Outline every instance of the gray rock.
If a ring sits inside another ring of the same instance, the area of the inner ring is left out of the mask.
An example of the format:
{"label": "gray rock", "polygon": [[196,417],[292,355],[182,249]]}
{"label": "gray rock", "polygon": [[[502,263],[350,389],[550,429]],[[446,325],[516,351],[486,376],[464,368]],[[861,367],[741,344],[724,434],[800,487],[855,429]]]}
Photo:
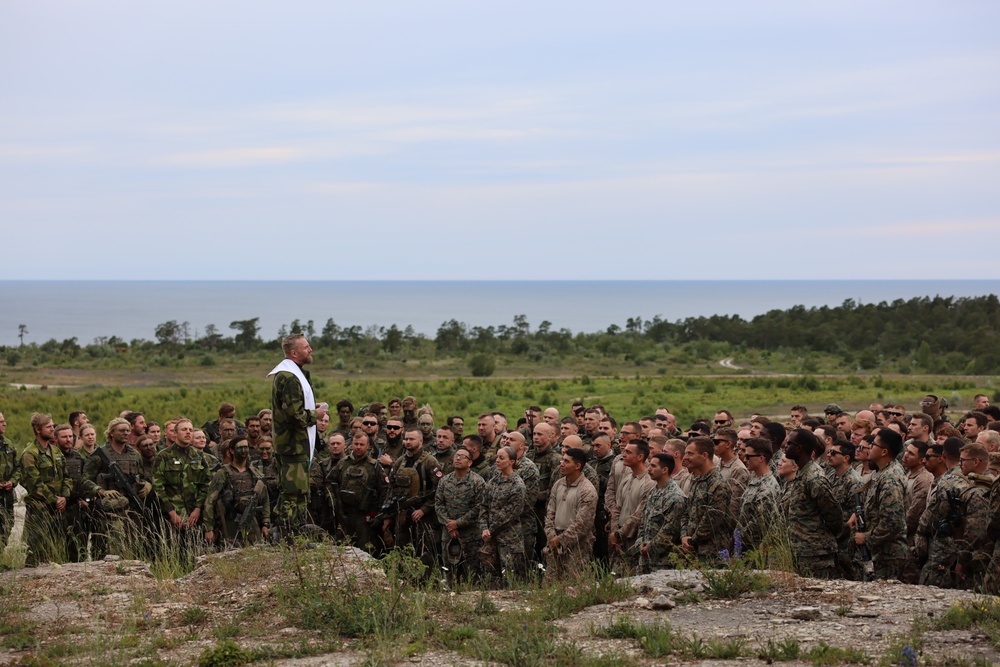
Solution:
{"label": "gray rock", "polygon": [[803,607],[799,607],[791,610],[790,617],[797,620],[804,620],[809,621],[818,619],[820,616],[820,608],[815,606],[805,606]]}
{"label": "gray rock", "polygon": [[651,600],[652,608],[658,610],[668,610],[676,607],[676,602],[672,599],[664,595],[660,595]]}

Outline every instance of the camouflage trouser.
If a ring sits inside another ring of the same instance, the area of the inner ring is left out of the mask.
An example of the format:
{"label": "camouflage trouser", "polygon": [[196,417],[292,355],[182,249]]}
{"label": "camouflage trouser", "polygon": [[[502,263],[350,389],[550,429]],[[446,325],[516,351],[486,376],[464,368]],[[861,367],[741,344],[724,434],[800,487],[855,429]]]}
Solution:
{"label": "camouflage trouser", "polygon": [[498,535],[493,535],[492,540],[496,546],[502,569],[508,584],[513,585],[523,582],[526,576],[526,563],[524,549],[524,540],[520,531],[510,530],[504,530]]}
{"label": "camouflage trouser", "polygon": [[462,552],[457,563],[452,559],[449,549],[451,537],[447,530],[442,529],[442,560],[448,569],[448,578],[449,582],[477,579],[480,573],[479,562],[479,550],[483,543],[481,533],[476,526],[469,529],[460,530],[458,539],[461,545]]}
{"label": "camouflage trouser", "polygon": [[997,540],[992,554],[992,557],[987,568],[983,585],[983,592],[995,595],[1000,595],[1000,540]]}
{"label": "camouflage trouser", "polygon": [[554,552],[547,546],[543,548],[546,569],[544,578],[548,581],[577,576],[586,570],[591,559],[592,553],[592,546],[589,542],[570,549],[560,547]]}
{"label": "camouflage trouser", "polygon": [[310,495],[309,478],[309,459],[294,459],[278,456],[278,479],[279,495],[277,505],[275,509],[274,523],[282,526],[288,534],[294,534],[305,525],[312,523],[308,508]]}
{"label": "camouflage trouser", "polygon": [[819,555],[798,557],[797,568],[801,576],[821,579],[836,579],[840,577],[840,573],[836,563],[836,556],[833,554],[823,554]]}
{"label": "camouflage trouser", "polygon": [[879,559],[874,561],[874,579],[879,580],[899,580],[906,562],[905,558],[897,559]]}
{"label": "camouflage trouser", "polygon": [[527,563],[534,560],[536,551],[535,547],[537,534],[535,529],[533,512],[529,520],[522,517],[522,533],[524,545],[524,552]]}
{"label": "camouflage trouser", "polygon": [[380,551],[381,540],[376,534],[380,531],[370,529],[366,519],[365,512],[359,508],[344,506],[341,512],[340,521],[340,530],[351,542],[356,547],[374,554]]}
{"label": "camouflage trouser", "polygon": [[952,541],[944,540],[933,540],[930,545],[927,560],[920,572],[919,584],[924,585],[930,585],[945,588],[957,588],[954,571],[958,556],[957,549]]}

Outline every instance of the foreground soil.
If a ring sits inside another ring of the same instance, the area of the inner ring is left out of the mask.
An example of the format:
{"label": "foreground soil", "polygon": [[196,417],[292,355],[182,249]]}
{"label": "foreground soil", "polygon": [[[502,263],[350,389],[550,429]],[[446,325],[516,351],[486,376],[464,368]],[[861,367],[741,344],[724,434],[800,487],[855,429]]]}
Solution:
{"label": "foreground soil", "polygon": [[[252,548],[203,557],[194,572],[175,580],[156,579],[146,563],[109,558],[105,561],[14,570],[0,574],[0,637],[3,643],[0,664],[60,665],[127,664],[242,664],[239,660],[207,662],[205,655],[225,639],[248,651],[266,649],[268,657],[259,663],[282,665],[429,664],[484,664],[462,650],[461,640],[449,646],[422,641],[373,662],[371,641],[342,638],[331,631],[302,629],[289,619],[287,603],[281,605],[279,591],[295,585],[297,578],[286,551],[274,548]],[[793,640],[806,649],[822,644],[861,650],[875,661],[885,660],[902,637],[911,632],[915,619],[930,624],[956,602],[983,600],[968,592],[892,583],[831,582],[802,579],[783,573],[770,573],[772,583],[768,590],[731,600],[705,599],[699,572],[665,571],[659,576],[633,580],[634,594],[555,619],[557,642],[574,645],[595,659],[613,657],[626,664],[756,665],[768,662],[752,655],[758,647]],[[648,657],[637,640],[600,638],[601,629],[627,618],[639,624],[669,624],[677,633],[709,642],[739,640],[746,648],[745,656],[735,660]],[[988,636],[975,630],[927,631],[923,631],[918,664],[965,665],[1000,664],[1000,657]],[[525,612],[532,602],[529,591],[440,592],[440,605],[429,605],[426,613],[441,626],[454,622],[445,606],[465,600],[468,604],[489,604],[497,615]],[[372,565],[362,555],[343,560],[343,569],[372,572]]]}

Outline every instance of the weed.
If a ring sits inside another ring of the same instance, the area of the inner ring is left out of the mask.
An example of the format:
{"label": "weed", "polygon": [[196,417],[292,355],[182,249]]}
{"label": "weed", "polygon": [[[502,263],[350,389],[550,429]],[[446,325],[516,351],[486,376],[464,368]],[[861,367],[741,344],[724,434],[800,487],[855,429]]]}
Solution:
{"label": "weed", "polygon": [[843,648],[831,646],[825,642],[821,642],[801,656],[817,667],[825,665],[834,665],[844,663],[849,663],[868,664],[872,659],[862,651],[854,648]]}
{"label": "weed", "polygon": [[213,633],[217,639],[227,639],[239,636],[242,631],[238,624],[226,624],[216,627]]}
{"label": "weed", "polygon": [[239,667],[254,661],[254,655],[249,651],[243,649],[237,644],[229,640],[222,640],[211,648],[206,648],[200,656],[198,662],[199,667]]}
{"label": "weed", "polygon": [[184,609],[182,613],[182,622],[186,625],[200,625],[204,623],[208,620],[208,612],[202,607],[192,606]]}
{"label": "weed", "polygon": [[636,623],[626,616],[616,618],[609,626],[594,631],[595,636],[618,639],[634,639],[639,641],[641,647],[650,657],[657,658],[665,657],[674,651],[677,639],[669,625],[657,623],[652,625]]}
{"label": "weed", "polygon": [[768,638],[767,643],[762,645],[757,653],[757,657],[768,662],[781,662],[797,660],[800,656],[802,651],[801,645],[797,639],[791,637],[787,637],[779,642],[777,642],[772,638]]}

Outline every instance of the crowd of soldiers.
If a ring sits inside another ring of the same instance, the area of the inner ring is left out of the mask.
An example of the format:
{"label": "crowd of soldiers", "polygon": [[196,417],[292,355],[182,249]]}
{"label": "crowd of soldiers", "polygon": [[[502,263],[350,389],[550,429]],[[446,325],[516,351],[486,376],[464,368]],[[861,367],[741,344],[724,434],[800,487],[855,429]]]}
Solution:
{"label": "crowd of soldiers", "polygon": [[308,342],[300,336],[285,343],[286,358],[296,365],[275,368],[271,407],[237,422],[235,405],[223,403],[218,417],[199,428],[182,416],[159,425],[133,410],[109,422],[101,445],[84,412],[72,412],[64,425],[41,413],[30,420],[36,438],[18,455],[3,435],[7,423],[0,417],[0,530],[6,536],[17,483],[26,489],[28,564],[36,563],[61,540],[68,558],[86,558],[112,548],[109,535],[133,532],[168,542],[182,540],[224,548],[308,532],[330,536],[378,556],[406,546],[430,568],[442,568],[449,578],[503,584],[538,576],[557,578],[583,572],[592,561],[639,572],[699,562],[711,567],[748,554],[788,553],[797,572],[819,578],[880,579],[1000,592],[1000,459],[1000,411],[979,394],[971,410],[953,424],[940,397],[928,395],[912,413],[900,405],[873,405],[852,415],[831,403],[819,418],[797,404],[786,421],[755,414],[740,423],[725,408],[682,431],[668,409],[622,423],[600,406],[575,403],[565,417],[554,407],[529,406],[513,425],[500,411],[478,414],[475,433],[465,433],[465,418],[452,414],[442,421],[412,396],[356,406],[347,398],[336,403],[336,424],[326,403],[316,404],[303,366],[312,360]]}

